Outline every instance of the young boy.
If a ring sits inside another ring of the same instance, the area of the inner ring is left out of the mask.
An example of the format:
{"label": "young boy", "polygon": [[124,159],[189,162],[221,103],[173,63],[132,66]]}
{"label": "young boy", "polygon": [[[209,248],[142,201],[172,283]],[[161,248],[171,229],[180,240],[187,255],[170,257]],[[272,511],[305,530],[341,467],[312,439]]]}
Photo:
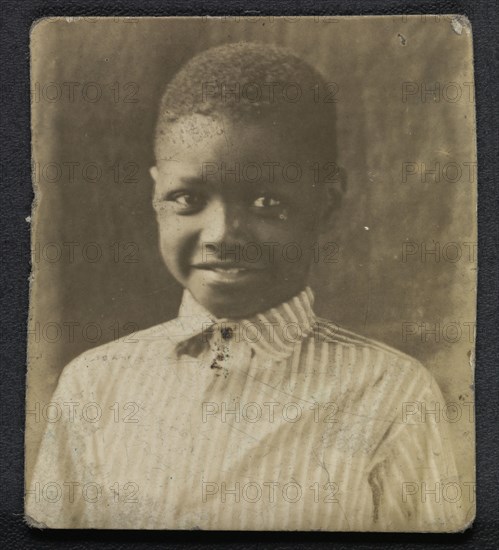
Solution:
{"label": "young boy", "polygon": [[167,267],[185,290],[178,318],[135,334],[132,343],[117,341],[83,354],[64,369],[52,401],[74,412],[48,427],[26,497],[27,520],[50,527],[250,530],[460,530],[466,521],[459,503],[422,494],[458,480],[449,441],[440,423],[415,421],[406,411],[416,403],[444,402],[435,381],[419,363],[402,353],[342,329],[313,315],[313,293],[306,283],[319,235],[330,228],[339,199],[338,190],[321,169],[336,158],[334,103],[317,102],[316,90],[327,92],[327,83],[313,68],[287,50],[267,45],[241,43],[212,48],[189,61],[168,85],[161,104],[155,142],[156,166],[151,169],[161,252]]}

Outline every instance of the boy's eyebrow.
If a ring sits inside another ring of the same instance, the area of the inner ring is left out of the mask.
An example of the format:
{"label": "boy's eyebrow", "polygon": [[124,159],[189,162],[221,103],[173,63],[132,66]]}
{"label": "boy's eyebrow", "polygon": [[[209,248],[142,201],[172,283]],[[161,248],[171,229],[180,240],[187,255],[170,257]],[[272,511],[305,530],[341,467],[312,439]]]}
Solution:
{"label": "boy's eyebrow", "polygon": [[199,185],[205,183],[205,181],[202,176],[197,175],[199,176],[184,176],[179,178],[179,181],[186,184],[191,185]]}
{"label": "boy's eyebrow", "polygon": [[194,175],[187,175],[183,176],[173,175],[168,180],[170,184],[177,185],[199,186],[208,183],[203,179],[202,175],[192,174]]}
{"label": "boy's eyebrow", "polygon": [[233,188],[235,183],[238,188],[247,192],[256,193],[271,193],[284,198],[289,198],[290,193],[293,194],[292,187],[283,182],[270,182],[266,181],[252,182],[247,182],[243,181],[235,182],[229,177],[221,180],[221,176],[217,175],[207,176],[202,174],[185,175],[175,178],[176,185],[183,185],[195,187],[221,183],[229,188]]}

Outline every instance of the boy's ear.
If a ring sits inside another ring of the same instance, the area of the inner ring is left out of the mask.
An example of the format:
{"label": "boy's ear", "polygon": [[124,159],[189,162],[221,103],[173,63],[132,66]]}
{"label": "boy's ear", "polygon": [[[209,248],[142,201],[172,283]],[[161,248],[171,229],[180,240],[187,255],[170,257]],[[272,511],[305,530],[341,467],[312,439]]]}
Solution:
{"label": "boy's ear", "polygon": [[320,232],[323,234],[332,230],[336,222],[336,215],[341,206],[343,193],[346,191],[346,174],[343,168],[337,167],[334,176],[330,181],[324,183],[325,187],[325,200],[321,209],[320,224]]}
{"label": "boy's ear", "polygon": [[158,185],[159,177],[159,172],[156,166],[152,166],[149,170],[149,172],[154,182],[154,186],[152,196],[152,204],[155,211],[157,212],[156,191]]}
{"label": "boy's ear", "polygon": [[155,183],[156,185],[157,183],[159,174],[158,170],[156,166],[152,166],[149,170],[149,172],[151,176]]}

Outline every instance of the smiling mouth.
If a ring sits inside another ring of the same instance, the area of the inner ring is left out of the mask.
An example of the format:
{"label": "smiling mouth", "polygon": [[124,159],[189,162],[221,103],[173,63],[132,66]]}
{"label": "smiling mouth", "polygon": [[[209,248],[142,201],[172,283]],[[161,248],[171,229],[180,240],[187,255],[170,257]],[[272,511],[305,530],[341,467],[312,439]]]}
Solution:
{"label": "smiling mouth", "polygon": [[215,282],[230,282],[244,279],[262,273],[263,269],[262,268],[243,266],[236,264],[231,264],[196,264],[192,266],[194,268],[204,272]]}
{"label": "smiling mouth", "polygon": [[256,270],[251,270],[247,268],[241,267],[215,267],[213,268],[206,268],[208,269],[221,274],[234,275],[236,275],[249,272],[251,271],[255,271]]}
{"label": "smiling mouth", "polygon": [[203,263],[193,264],[192,268],[193,267],[197,269],[204,270],[214,271],[222,273],[235,273],[255,271],[261,271],[264,269],[261,267],[245,265],[238,263],[228,262],[224,263],[220,262],[221,263]]}

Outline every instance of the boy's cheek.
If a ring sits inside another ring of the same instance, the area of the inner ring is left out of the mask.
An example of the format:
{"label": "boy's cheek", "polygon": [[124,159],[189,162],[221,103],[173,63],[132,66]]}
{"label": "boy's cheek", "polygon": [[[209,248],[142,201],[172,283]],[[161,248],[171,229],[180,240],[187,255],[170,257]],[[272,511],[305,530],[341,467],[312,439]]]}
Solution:
{"label": "boy's cheek", "polygon": [[278,247],[286,257],[286,250],[290,250],[293,248],[298,248],[305,259],[309,250],[312,250],[318,239],[319,233],[315,226],[317,222],[313,219],[305,220],[290,220],[291,222],[287,227],[277,231],[266,240],[278,243]]}
{"label": "boy's cheek", "polygon": [[[290,267],[294,269],[306,268],[312,260],[318,237],[317,232],[313,226],[313,221],[305,218],[299,219],[289,219],[286,224],[260,224],[248,224],[249,239],[243,239],[236,245],[232,242],[228,244],[220,243],[215,249],[216,254],[222,256],[225,249],[229,257],[220,259],[233,260],[237,258],[242,262],[265,264],[272,270],[280,273],[289,272]],[[199,232],[187,227],[174,216],[166,216],[158,221],[159,229],[159,243],[163,259],[169,270],[176,276],[188,277],[191,261],[198,261],[206,257],[205,243],[199,241]]]}
{"label": "boy's cheek", "polygon": [[177,278],[186,276],[188,272],[189,262],[189,254],[187,248],[188,241],[176,232],[174,227],[160,231],[159,244],[161,255],[166,266],[173,275]]}

